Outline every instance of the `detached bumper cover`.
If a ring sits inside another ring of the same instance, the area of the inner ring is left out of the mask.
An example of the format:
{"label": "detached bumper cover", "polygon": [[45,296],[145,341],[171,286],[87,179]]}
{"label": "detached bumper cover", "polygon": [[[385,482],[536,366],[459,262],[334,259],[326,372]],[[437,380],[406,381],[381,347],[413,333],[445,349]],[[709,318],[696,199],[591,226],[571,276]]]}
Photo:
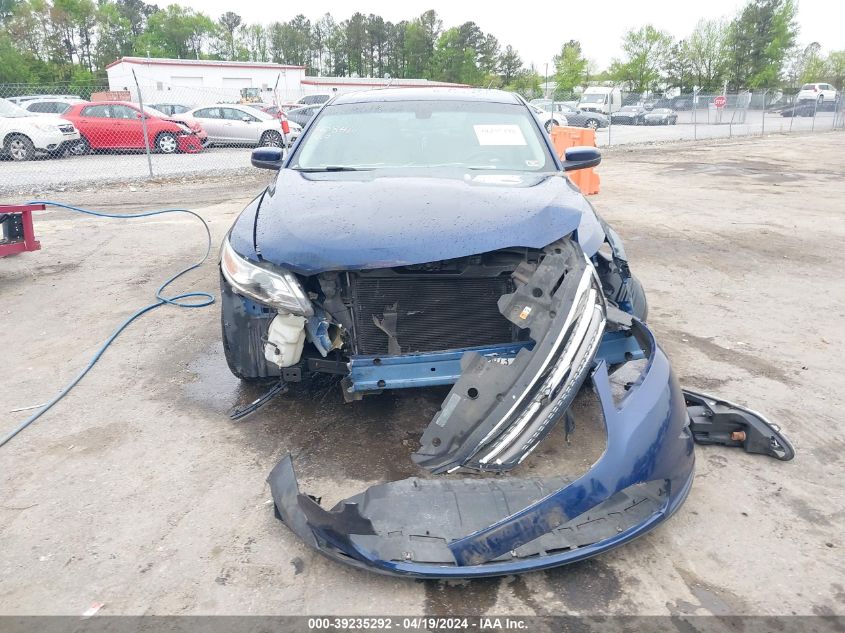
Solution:
{"label": "detached bumper cover", "polygon": [[279,518],[311,547],[336,560],[384,573],[425,578],[463,578],[502,575],[548,568],[587,558],[618,546],[649,531],[674,513],[685,500],[693,479],[694,454],[685,401],[667,359],[645,326],[634,320],[630,331],[648,352],[646,368],[621,402],[615,403],[605,362],[599,361],[590,376],[601,405],[607,433],[607,447],[601,458],[585,473],[571,481],[563,476],[550,479],[487,478],[426,480],[414,478],[375,486],[328,511],[299,491],[290,456],[280,462],[268,478]]}

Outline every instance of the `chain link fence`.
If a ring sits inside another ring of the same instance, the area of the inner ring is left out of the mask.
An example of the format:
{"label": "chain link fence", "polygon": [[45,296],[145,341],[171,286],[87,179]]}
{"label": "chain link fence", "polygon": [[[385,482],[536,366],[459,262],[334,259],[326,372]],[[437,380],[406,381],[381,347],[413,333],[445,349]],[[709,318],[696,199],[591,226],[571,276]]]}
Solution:
{"label": "chain link fence", "polygon": [[[25,85],[21,84],[0,85],[0,193],[24,195],[37,191],[94,185],[105,182],[236,174],[250,168],[250,149],[258,145],[289,145],[317,107],[293,112],[301,87],[280,85],[269,88],[208,88],[152,82],[122,86],[116,91],[102,84]],[[606,96],[570,95],[568,100],[548,100],[537,105],[550,112],[553,107],[566,116],[570,125],[596,127],[598,146],[727,138],[752,135],[818,132],[845,128],[845,106],[841,93],[804,101],[772,91],[719,94],[696,92],[665,96],[629,93],[611,87]]]}
{"label": "chain link fence", "polygon": [[601,147],[625,144],[727,138],[756,135],[819,132],[845,128],[845,101],[841,92],[832,91],[812,99],[798,99],[796,95],[785,95],[781,92],[764,90],[717,93],[698,91],[667,96],[630,93],[621,93],[620,106],[608,115],[606,106],[604,112],[608,119],[608,126],[598,130],[597,142]]}

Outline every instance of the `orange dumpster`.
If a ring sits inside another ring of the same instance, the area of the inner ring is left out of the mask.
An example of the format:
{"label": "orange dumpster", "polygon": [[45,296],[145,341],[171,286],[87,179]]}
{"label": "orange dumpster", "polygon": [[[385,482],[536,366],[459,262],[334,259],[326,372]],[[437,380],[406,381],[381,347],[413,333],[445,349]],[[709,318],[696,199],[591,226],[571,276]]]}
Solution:
{"label": "orange dumpster", "polygon": [[[596,146],[595,137],[595,130],[588,128],[557,126],[551,129],[551,138],[555,149],[559,157],[563,160],[566,149],[577,146]],[[568,172],[567,174],[571,181],[586,195],[599,194],[600,182],[600,176],[594,172],[594,167],[580,170]]]}

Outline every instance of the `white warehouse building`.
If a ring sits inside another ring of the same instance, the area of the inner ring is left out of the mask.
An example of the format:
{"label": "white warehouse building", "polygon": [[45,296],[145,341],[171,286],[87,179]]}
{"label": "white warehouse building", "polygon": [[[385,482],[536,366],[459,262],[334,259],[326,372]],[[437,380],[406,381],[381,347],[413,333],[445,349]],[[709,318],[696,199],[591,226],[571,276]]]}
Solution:
{"label": "white warehouse building", "polygon": [[291,103],[308,94],[336,94],[385,87],[469,87],[464,84],[440,82],[423,79],[404,79],[341,77],[306,77],[306,67],[271,63],[132,57],[124,57],[106,66],[111,93],[128,92],[132,101],[139,102],[137,86],[140,86],[143,102],[148,104],[175,103],[188,106],[198,106],[206,103],[237,102],[241,97],[241,90],[251,88],[259,91],[261,101],[268,103]]}
{"label": "white warehouse building", "polygon": [[178,103],[189,106],[212,102],[238,102],[243,88],[258,88],[261,92],[262,100],[270,103],[276,100],[283,102],[296,101],[302,94],[301,82],[305,77],[305,67],[257,62],[236,62],[209,60],[185,60],[160,58],[124,57],[106,66],[110,92],[129,91],[132,101],[139,101],[135,77],[145,103]]}

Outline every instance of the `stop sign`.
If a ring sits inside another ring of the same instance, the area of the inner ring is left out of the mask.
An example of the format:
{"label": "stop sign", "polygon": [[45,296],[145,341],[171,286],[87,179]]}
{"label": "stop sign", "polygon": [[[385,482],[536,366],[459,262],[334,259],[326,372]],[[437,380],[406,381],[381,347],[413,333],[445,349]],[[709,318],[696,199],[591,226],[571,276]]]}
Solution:
{"label": "stop sign", "polygon": [[714,101],[714,105],[718,108],[724,108],[726,104],[726,97],[722,95],[715,97]]}

